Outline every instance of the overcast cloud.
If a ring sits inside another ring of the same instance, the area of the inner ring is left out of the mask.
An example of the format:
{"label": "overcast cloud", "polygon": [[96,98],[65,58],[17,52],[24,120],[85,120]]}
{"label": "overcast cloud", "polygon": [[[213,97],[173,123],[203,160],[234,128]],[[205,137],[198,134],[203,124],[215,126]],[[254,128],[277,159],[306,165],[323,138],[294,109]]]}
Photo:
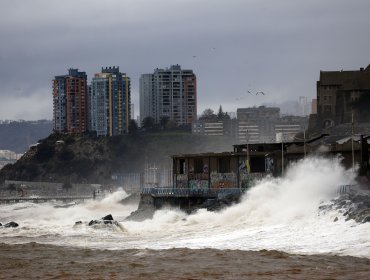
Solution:
{"label": "overcast cloud", "polygon": [[[370,16],[370,0],[230,0],[226,1],[208,0],[60,0],[1,0],[0,10],[0,119],[52,119],[52,80],[55,75],[64,75],[71,66],[87,72],[89,81],[102,66],[118,66],[132,78],[132,101],[135,105],[135,115],[139,114],[139,76],[144,73],[151,73],[156,68],[164,68],[174,64],[180,64],[182,68],[193,69],[198,78],[198,113],[209,107],[216,110],[221,103],[225,111],[235,111],[239,107],[259,105],[264,102],[280,102],[290,100],[297,100],[299,96],[315,97],[319,70],[350,70],[365,67],[370,63]],[[266,96],[254,96],[246,94],[249,89],[266,91]]]}

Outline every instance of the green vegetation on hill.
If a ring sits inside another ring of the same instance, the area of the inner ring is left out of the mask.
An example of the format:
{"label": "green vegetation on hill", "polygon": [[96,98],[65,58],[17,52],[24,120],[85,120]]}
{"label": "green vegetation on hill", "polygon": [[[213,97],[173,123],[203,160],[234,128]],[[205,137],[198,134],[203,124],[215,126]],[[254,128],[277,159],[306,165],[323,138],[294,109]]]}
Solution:
{"label": "green vegetation on hill", "polygon": [[113,173],[130,172],[142,172],[146,163],[154,163],[158,166],[170,163],[170,155],[185,153],[232,151],[232,140],[222,137],[210,137],[193,135],[187,132],[177,132],[148,132],[110,137],[103,137],[73,136],[62,134],[53,134],[41,141],[37,147],[32,148],[19,160],[14,164],[5,166],[0,172],[0,183],[6,179],[15,180],[45,181],[60,182],[70,181],[75,183],[80,182],[103,183],[109,181]]}

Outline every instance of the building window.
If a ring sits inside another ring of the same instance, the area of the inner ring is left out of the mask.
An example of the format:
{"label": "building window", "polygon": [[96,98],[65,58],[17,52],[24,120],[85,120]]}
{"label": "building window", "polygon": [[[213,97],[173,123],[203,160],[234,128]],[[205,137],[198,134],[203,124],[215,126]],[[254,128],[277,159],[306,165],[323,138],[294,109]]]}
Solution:
{"label": "building window", "polygon": [[331,106],[329,105],[324,105],[324,112],[331,112],[332,110],[331,111]]}
{"label": "building window", "polygon": [[194,173],[199,174],[199,173],[203,173],[203,159],[201,158],[198,158],[194,159]]}
{"label": "building window", "polygon": [[218,172],[221,173],[230,173],[230,159],[228,158],[219,158],[218,161]]}
{"label": "building window", "polygon": [[179,168],[180,166],[179,174],[186,174],[186,164],[185,159],[180,159],[179,162]]}

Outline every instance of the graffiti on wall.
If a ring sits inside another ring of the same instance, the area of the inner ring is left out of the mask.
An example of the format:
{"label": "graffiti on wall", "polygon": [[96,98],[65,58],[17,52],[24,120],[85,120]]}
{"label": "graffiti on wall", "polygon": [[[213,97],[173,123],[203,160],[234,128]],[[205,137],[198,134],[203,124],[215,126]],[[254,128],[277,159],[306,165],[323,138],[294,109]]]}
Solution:
{"label": "graffiti on wall", "polygon": [[236,179],[237,176],[236,175],[234,172],[230,173],[220,173],[212,172],[211,175],[211,187],[214,188],[235,188],[237,184]]}
{"label": "graffiti on wall", "polygon": [[246,159],[248,158],[241,158],[239,161],[239,173],[241,174],[245,174],[245,175],[249,173],[250,173],[250,165],[248,160]]}
{"label": "graffiti on wall", "polygon": [[191,190],[204,189],[208,189],[209,187],[208,180],[189,180],[189,187]]}
{"label": "graffiti on wall", "polygon": [[265,168],[266,172],[268,172],[273,173],[274,171],[274,159],[270,157],[266,157],[265,160]]}
{"label": "graffiti on wall", "polygon": [[261,180],[270,175],[268,174],[270,173],[258,172],[253,172],[255,173],[244,174],[240,173],[239,176],[239,187],[242,188],[247,188],[251,187]]}
{"label": "graffiti on wall", "polygon": [[242,188],[247,188],[253,186],[258,181],[264,178],[268,175],[274,172],[274,159],[270,157],[266,157],[265,160],[265,172],[250,172],[250,168],[249,163],[245,157],[242,158],[240,158],[239,163],[239,187]]}
{"label": "graffiti on wall", "polygon": [[188,186],[188,178],[186,174],[178,174],[176,180],[176,188],[187,188]]}

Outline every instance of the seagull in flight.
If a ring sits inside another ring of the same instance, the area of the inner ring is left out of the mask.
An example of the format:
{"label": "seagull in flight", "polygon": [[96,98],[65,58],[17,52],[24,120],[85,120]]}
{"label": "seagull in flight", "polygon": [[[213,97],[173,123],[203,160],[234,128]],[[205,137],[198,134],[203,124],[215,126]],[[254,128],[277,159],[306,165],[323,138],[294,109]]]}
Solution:
{"label": "seagull in flight", "polygon": [[262,91],[258,91],[257,90],[256,95],[260,94],[264,95],[266,94]]}

